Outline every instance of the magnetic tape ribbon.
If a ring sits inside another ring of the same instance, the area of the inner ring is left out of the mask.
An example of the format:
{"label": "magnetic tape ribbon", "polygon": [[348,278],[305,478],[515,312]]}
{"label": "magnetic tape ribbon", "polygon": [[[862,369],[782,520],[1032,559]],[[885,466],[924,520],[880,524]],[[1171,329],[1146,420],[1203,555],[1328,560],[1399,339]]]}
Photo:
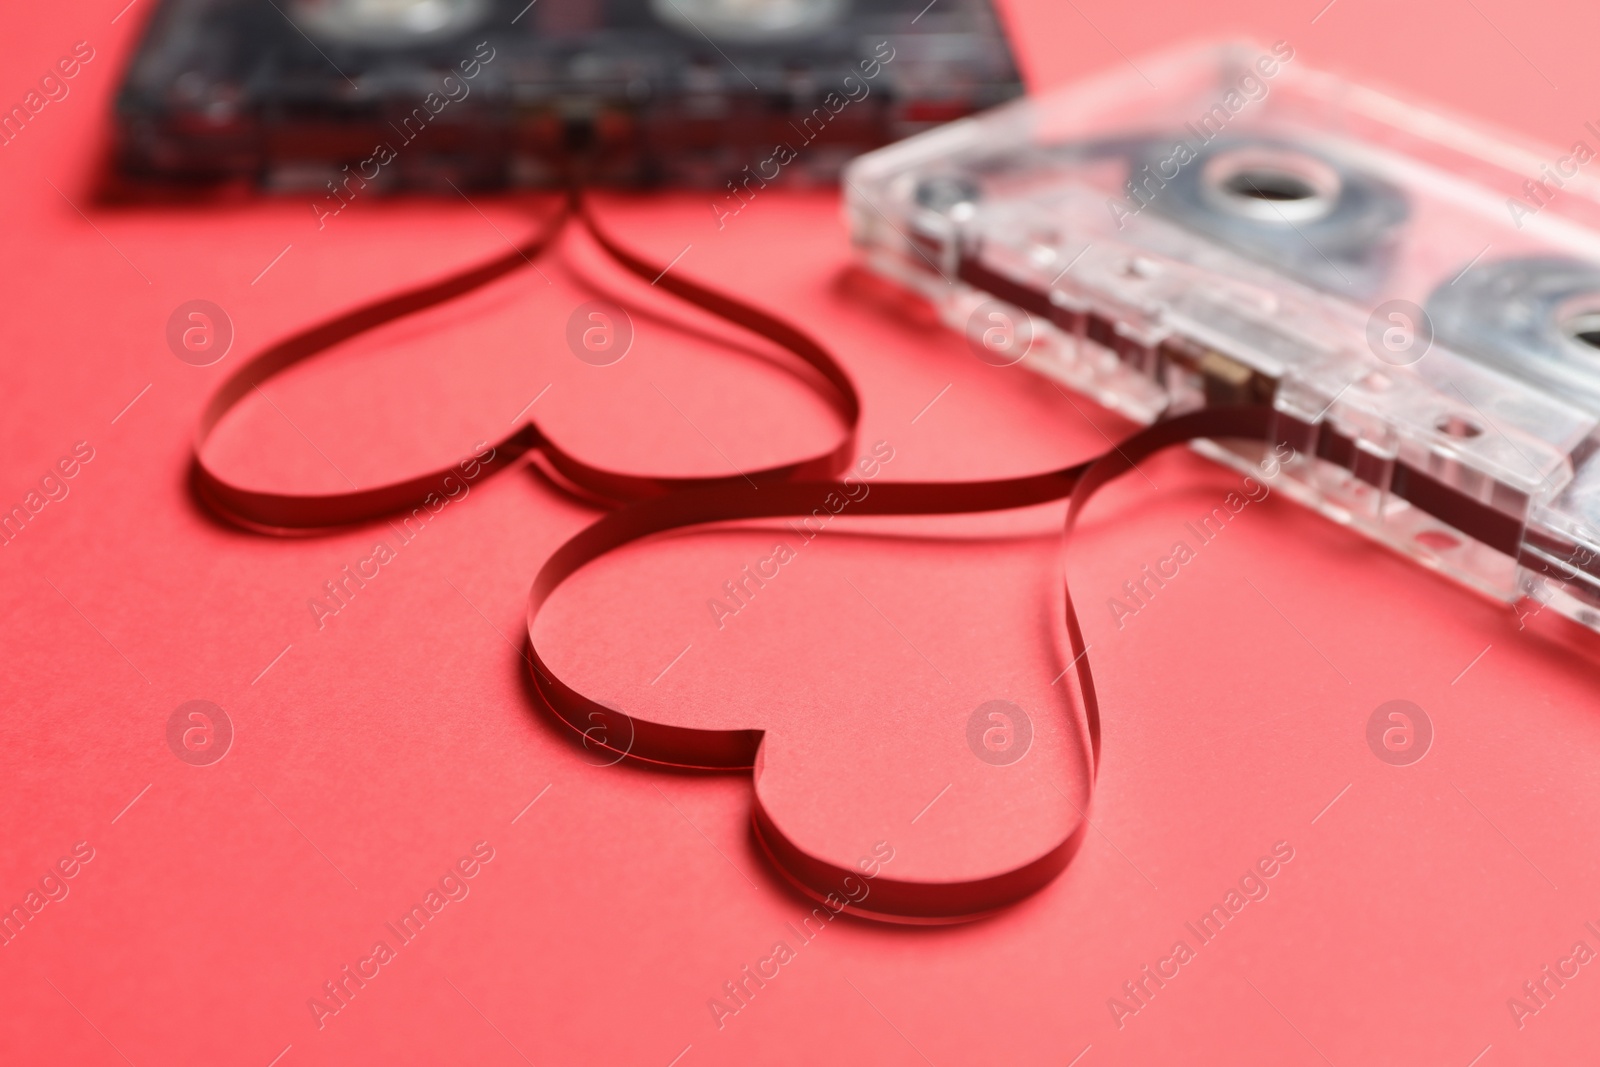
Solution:
{"label": "magnetic tape ribbon", "polygon": [[[575,217],[614,260],[632,273],[787,349],[821,376],[830,402],[847,428],[836,447],[809,459],[735,476],[684,478],[638,476],[591,466],[564,450],[530,420],[496,445],[485,476],[536,450],[563,478],[618,507],[574,535],[546,560],[532,582],[527,608],[528,658],[536,687],[553,712],[588,741],[598,720],[606,737],[627,735],[625,749],[599,742],[619,755],[669,765],[711,769],[751,768],[761,731],[700,731],[633,719],[580,693],[549,668],[533,635],[537,615],[557,587],[586,564],[628,543],[662,532],[695,525],[808,514],[845,483],[831,480],[852,463],[861,408],[849,376],[820,342],[772,315],[660,268],[622,247],[601,229],[575,192],[532,238],[511,252],[442,279],[370,303],[307,328],[265,349],[230,374],[203,412],[196,437],[192,474],[195,491],[214,511],[246,528],[279,534],[316,532],[378,518],[421,503],[454,468],[445,468],[399,482],[341,493],[305,495],[254,490],[233,483],[207,463],[205,445],[221,419],[263,381],[365,331],[449,301],[532,263]],[[1092,493],[1158,450],[1199,438],[1271,439],[1278,424],[1269,406],[1211,407],[1156,423],[1091,460],[1041,474],[1007,479],[940,483],[873,483],[869,493],[851,503],[853,515],[938,515],[1008,510],[1068,499],[1063,542]],[[952,918],[992,909],[1044,884],[1064,866],[1082,830],[1018,876],[1028,884],[978,885],[937,902],[904,899],[899,917]],[[1100,760],[1100,714],[1083,636],[1068,588],[1064,618],[1090,740],[1088,780],[1092,785]],[[783,856],[787,874],[809,891],[824,892],[845,872],[820,868],[782,840],[757,811],[757,826],[764,847]]]}
{"label": "magnetic tape ribbon", "polygon": [[[747,473],[751,480],[825,477],[845,468],[853,459],[860,404],[853,382],[822,344],[775,316],[677,275],[667,274],[619,245],[597,225],[582,199],[574,192],[532,238],[510,252],[437,281],[379,299],[298,332],[260,352],[233,372],[223,383],[201,414],[194,448],[193,483],[198,494],[219,513],[247,527],[273,533],[311,531],[371,520],[416,504],[439,487],[452,468],[443,468],[399,482],[344,493],[305,495],[254,490],[233,483],[208,464],[204,448],[219,422],[258,385],[291,367],[374,328],[455,299],[529,265],[552,244],[573,217],[579,219],[595,242],[628,271],[683,299],[782,346],[819,374],[828,386],[822,392],[848,430],[832,450],[805,460]],[[568,481],[603,500],[622,502],[726,480],[721,478],[647,477],[592,466],[563,449],[530,420],[498,443],[484,473],[492,473],[535,449]]]}

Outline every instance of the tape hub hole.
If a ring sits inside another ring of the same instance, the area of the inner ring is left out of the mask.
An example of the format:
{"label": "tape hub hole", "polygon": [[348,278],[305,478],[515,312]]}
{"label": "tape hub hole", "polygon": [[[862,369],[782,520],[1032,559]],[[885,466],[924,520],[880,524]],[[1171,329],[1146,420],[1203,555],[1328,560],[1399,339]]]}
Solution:
{"label": "tape hub hole", "polygon": [[1581,346],[1591,354],[1600,355],[1600,308],[1593,307],[1567,316],[1561,323],[1564,334],[1573,342]]}
{"label": "tape hub hole", "polygon": [[1260,169],[1241,170],[1229,177],[1224,184],[1225,190],[1231,195],[1241,197],[1251,197],[1267,201],[1291,201],[1309,199],[1317,194],[1310,183],[1295,175],[1280,171]]}
{"label": "tape hub hole", "polygon": [[1330,214],[1339,199],[1341,184],[1337,171],[1319,159],[1294,151],[1262,147],[1249,147],[1218,153],[1204,167],[1201,184],[1204,197],[1215,208],[1253,220],[1284,225],[1316,220]]}

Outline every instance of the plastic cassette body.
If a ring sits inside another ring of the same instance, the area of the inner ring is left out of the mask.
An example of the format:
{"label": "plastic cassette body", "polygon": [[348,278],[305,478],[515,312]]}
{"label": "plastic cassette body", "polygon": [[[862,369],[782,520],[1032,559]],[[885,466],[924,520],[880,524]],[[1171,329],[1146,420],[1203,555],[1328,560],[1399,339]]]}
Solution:
{"label": "plastic cassette body", "polygon": [[832,181],[844,161],[858,153],[1019,95],[1018,73],[989,0],[945,0],[925,11],[922,0],[438,0],[164,0],[150,22],[118,96],[116,168],[123,185],[247,183],[272,188],[318,188],[364,166],[362,180],[384,188],[547,186],[570,182],[719,186],[754,174],[785,143],[793,150],[758,180]]}
{"label": "plastic cassette body", "polygon": [[1512,603],[1525,597],[1600,629],[1600,187],[1584,168],[1600,146],[1600,128],[1575,129],[1568,149],[1542,149],[1306,69],[1284,44],[1183,49],[1119,72],[953,124],[860,158],[847,171],[847,213],[855,240],[871,267],[925,295],[989,363],[1021,363],[1143,423],[1208,405],[1260,402],[1274,407],[1276,443],[1204,442],[1202,451],[1251,475],[1267,470],[1293,498],[1483,592]]}

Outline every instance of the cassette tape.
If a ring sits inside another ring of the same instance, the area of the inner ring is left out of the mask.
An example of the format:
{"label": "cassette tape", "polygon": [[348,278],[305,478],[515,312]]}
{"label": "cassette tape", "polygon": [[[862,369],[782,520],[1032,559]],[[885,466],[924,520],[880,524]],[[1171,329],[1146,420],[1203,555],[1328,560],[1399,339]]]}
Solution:
{"label": "cassette tape", "polygon": [[850,156],[1019,95],[1019,75],[989,0],[470,0],[164,0],[152,15],[118,95],[113,192],[157,191],[172,184],[316,190],[353,172],[378,189],[561,185],[567,183],[721,185],[731,180],[828,182]]}
{"label": "cassette tape", "polygon": [[1240,44],[1181,49],[1040,98],[1022,100],[861,157],[846,172],[846,211],[856,245],[871,268],[925,296],[986,361],[1034,369],[1142,423],[1224,403],[1270,405],[1277,443],[1201,442],[1203,453],[1253,475],[1286,454],[1276,484],[1296,500],[1480,591],[1513,604],[1525,597],[1600,630],[1600,187],[1584,168],[1600,146],[1600,128],[1575,129],[1569,149],[1546,149],[1305,68],[1287,43],[1269,47]]}

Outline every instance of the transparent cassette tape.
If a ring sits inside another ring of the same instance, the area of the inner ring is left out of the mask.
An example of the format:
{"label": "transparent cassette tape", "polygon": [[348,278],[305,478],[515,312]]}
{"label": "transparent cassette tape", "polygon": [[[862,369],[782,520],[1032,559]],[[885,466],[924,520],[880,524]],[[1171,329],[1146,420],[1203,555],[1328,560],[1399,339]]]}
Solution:
{"label": "transparent cassette tape", "polygon": [[[846,211],[855,241],[871,268],[919,292],[992,363],[1021,363],[1141,422],[1221,403],[1271,404],[1277,439],[1295,447],[1276,484],[1295,499],[1489,595],[1511,603],[1527,597],[1600,630],[1600,187],[1584,168],[1600,145],[1600,128],[1578,129],[1568,150],[1545,149],[1312,70],[1282,44],[1192,47],[932,131],[860,158],[846,171]],[[1197,446],[1216,459],[1256,475],[1267,445],[1228,441]]]}

